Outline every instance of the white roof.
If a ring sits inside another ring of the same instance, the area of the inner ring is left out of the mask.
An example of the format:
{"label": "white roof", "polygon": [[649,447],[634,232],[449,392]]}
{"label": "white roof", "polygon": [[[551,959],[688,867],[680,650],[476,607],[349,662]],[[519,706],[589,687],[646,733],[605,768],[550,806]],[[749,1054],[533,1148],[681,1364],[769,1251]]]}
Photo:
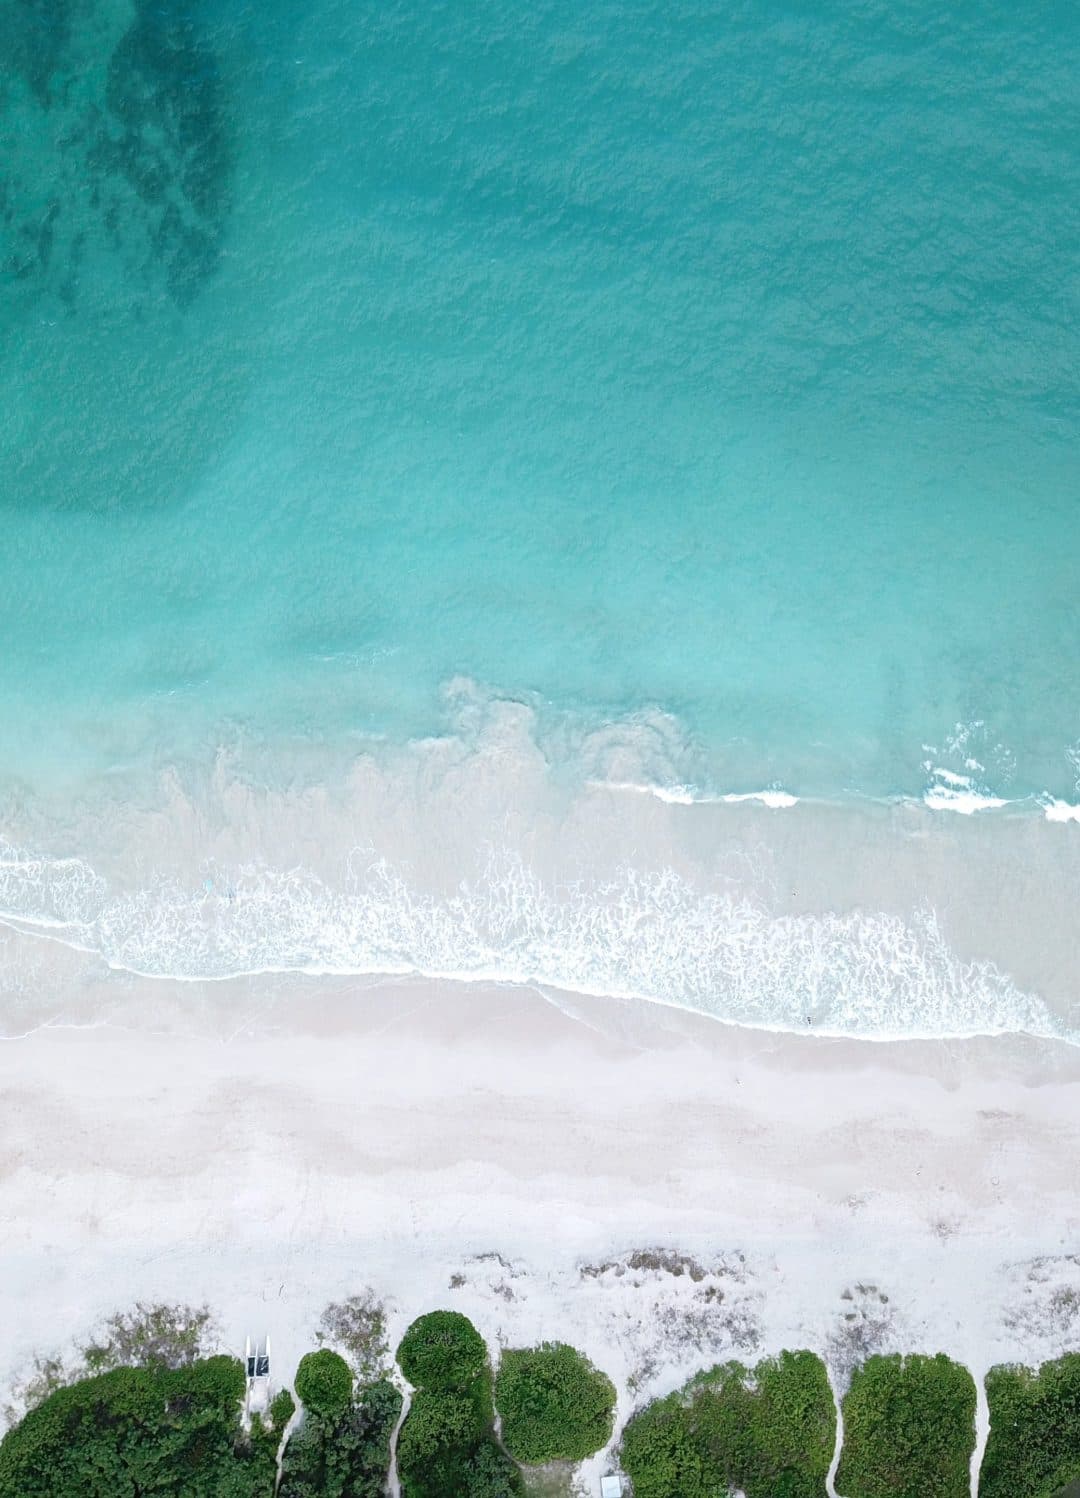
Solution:
{"label": "white roof", "polygon": [[601,1478],[600,1488],[601,1498],[622,1498],[622,1479],[616,1475],[609,1475]]}

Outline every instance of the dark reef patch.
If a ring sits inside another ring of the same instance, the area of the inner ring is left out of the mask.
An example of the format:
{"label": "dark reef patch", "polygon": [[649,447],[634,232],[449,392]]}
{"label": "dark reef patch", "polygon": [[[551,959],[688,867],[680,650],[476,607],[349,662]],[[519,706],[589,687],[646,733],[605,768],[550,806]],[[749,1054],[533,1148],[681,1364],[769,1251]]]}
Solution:
{"label": "dark reef patch", "polygon": [[0,65],[0,128],[14,149],[0,188],[0,286],[23,300],[29,291],[54,296],[70,314],[90,295],[104,297],[115,310],[141,315],[147,302],[163,293],[179,308],[190,305],[218,265],[231,199],[232,159],[227,102],[216,58],[188,8],[177,3],[142,3],[118,27],[113,10],[88,0],[2,0],[10,41]]}
{"label": "dark reef patch", "polygon": [[200,41],[189,18],[172,19],[160,6],[145,7],[114,53],[108,69],[105,135],[94,156],[126,180],[145,210],[152,261],[162,267],[166,286],[179,305],[187,305],[216,266],[229,199],[230,164],[222,86],[213,54]]}
{"label": "dark reef patch", "polygon": [[0,507],[109,512],[168,504],[181,497],[221,450],[240,409],[244,376],[234,344],[204,296],[219,268],[233,204],[235,110],[216,52],[227,32],[206,28],[204,0],[0,0],[0,407]]}
{"label": "dark reef patch", "polygon": [[74,0],[0,0],[0,15],[3,19],[3,49],[7,69],[21,76],[36,99],[47,108],[50,96],[50,83],[60,64],[70,41]]}

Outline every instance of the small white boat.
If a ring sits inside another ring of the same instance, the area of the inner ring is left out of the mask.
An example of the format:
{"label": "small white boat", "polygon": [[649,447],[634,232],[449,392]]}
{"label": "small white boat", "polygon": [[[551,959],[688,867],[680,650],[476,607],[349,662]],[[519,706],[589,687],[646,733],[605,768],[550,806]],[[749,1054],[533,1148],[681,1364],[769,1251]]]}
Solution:
{"label": "small white boat", "polygon": [[256,1413],[262,1414],[268,1407],[270,1400],[270,1339],[267,1333],[261,1345],[257,1339],[253,1342],[249,1335],[246,1340],[245,1354],[246,1388],[244,1410],[246,1419]]}

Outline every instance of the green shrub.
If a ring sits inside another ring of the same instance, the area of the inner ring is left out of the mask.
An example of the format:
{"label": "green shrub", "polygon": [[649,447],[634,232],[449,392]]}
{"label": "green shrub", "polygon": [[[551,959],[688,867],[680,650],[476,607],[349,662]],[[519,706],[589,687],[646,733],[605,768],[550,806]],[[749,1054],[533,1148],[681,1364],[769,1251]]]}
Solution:
{"label": "green shrub", "polygon": [[295,1411],[296,1406],[292,1394],[286,1389],[282,1389],[275,1395],[270,1404],[268,1413],[272,1426],[283,1431]]}
{"label": "green shrub", "polygon": [[404,1375],[414,1387],[428,1390],[466,1391],[488,1371],[487,1346],[469,1319],[456,1311],[436,1311],[420,1317],[412,1323],[399,1345],[397,1359]]}
{"label": "green shrub", "polygon": [[344,1409],[326,1416],[306,1409],[303,1427],[291,1437],[283,1454],[279,1498],[382,1498],[390,1463],[390,1439],[401,1410],[401,1394],[388,1382],[383,1380],[361,1388]]}
{"label": "green shrub", "polygon": [[353,1376],[344,1359],[327,1348],[305,1355],[300,1361],[295,1380],[296,1393],[306,1410],[326,1418],[332,1418],[342,1413],[350,1403],[352,1394]]}
{"label": "green shrub", "polygon": [[980,1473],[979,1487],[982,1498],[1052,1498],[1064,1487],[1080,1478],[1080,1354],[1071,1354],[1046,1363],[1036,1371],[1024,1367],[1002,1366],[991,1369],[985,1378],[990,1420],[989,1436]]}
{"label": "green shrub", "polygon": [[702,1450],[696,1434],[693,1405],[686,1404],[684,1394],[677,1393],[652,1403],[630,1421],[624,1432],[621,1445],[621,1464],[632,1481],[636,1498],[713,1498],[721,1482],[727,1487],[727,1480],[720,1466]]}
{"label": "green shrub", "polygon": [[467,1396],[435,1390],[420,1390],[413,1397],[407,1418],[399,1435],[397,1450],[399,1467],[420,1470],[426,1465],[433,1466],[443,1459],[443,1454],[449,1451],[455,1452],[477,1445],[486,1433],[484,1425],[478,1421],[474,1404]]}
{"label": "green shrub", "polygon": [[467,1318],[455,1312],[436,1312],[420,1317],[410,1326],[398,1348],[398,1362],[416,1391],[397,1441],[397,1464],[403,1498],[508,1498],[521,1492],[521,1475],[494,1439],[491,1375],[485,1342]]}
{"label": "green shrub", "polygon": [[415,1395],[397,1442],[397,1464],[403,1498],[507,1498],[523,1491],[519,1472],[494,1441],[490,1425],[478,1421],[474,1400],[457,1393],[421,1390]]}
{"label": "green shrub", "polygon": [[969,1498],[969,1465],[975,1442],[976,1389],[969,1371],[940,1353],[936,1356],[874,1356],[855,1372],[843,1402],[844,1444],[835,1486],[847,1498]]}
{"label": "green shrub", "polygon": [[473,1452],[466,1463],[464,1473],[464,1487],[460,1490],[462,1498],[517,1498],[524,1491],[522,1476],[515,1464],[497,1444],[490,1438],[485,1440]]}
{"label": "green shrub", "polygon": [[161,1498],[271,1498],[277,1440],[267,1432],[265,1441],[244,1439],[238,1424],[245,1383],[243,1364],[227,1357],[215,1357],[172,1370],[162,1367],[118,1369],[60,1389],[33,1410],[0,1442],[0,1498],[112,1498],[149,1492]]}
{"label": "green shrub", "polygon": [[277,1476],[277,1461],[284,1431],[295,1409],[295,1402],[288,1390],[282,1390],[273,1399],[265,1416],[252,1418],[244,1450],[253,1476],[255,1492],[273,1494]]}
{"label": "green shrub", "polygon": [[748,1498],[821,1498],[835,1442],[835,1409],[825,1367],[819,1358],[808,1352],[784,1352],[777,1358],[760,1362],[752,1372],[734,1361],[690,1382],[684,1389],[650,1405],[628,1424],[621,1445],[622,1464],[633,1482],[636,1498],[713,1498],[730,1487],[741,1489]]}
{"label": "green shrub", "polygon": [[502,1438],[509,1453],[519,1461],[536,1465],[557,1460],[577,1461],[591,1455],[610,1441],[616,1394],[611,1381],[585,1358],[566,1344],[546,1343],[535,1349],[504,1351],[495,1385],[495,1402],[502,1420]]}

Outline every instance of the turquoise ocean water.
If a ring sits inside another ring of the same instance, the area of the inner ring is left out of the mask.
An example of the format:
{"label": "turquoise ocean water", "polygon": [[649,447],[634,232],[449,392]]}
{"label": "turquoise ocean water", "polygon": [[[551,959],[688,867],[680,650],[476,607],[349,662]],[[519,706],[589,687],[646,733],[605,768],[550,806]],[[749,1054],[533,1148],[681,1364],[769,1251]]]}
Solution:
{"label": "turquoise ocean water", "polygon": [[[102,909],[121,886],[143,914],[163,851],[133,830],[172,775],[194,803],[225,749],[238,783],[275,795],[345,779],[357,755],[388,764],[521,705],[552,786],[599,779],[650,786],[679,802],[777,788],[808,802],[1008,803],[1029,816],[1069,818],[1080,799],[1080,17],[1071,5],[698,4],[697,0],[447,4],[194,0],[4,0],[0,120],[0,768],[10,844],[3,909],[29,925],[79,926],[81,943],[125,965],[102,935]],[[228,841],[235,865],[294,868],[300,854],[265,828]],[[132,863],[105,878],[92,830],[122,805]],[[198,972],[305,964],[264,932],[259,960],[203,956]],[[502,960],[490,931],[484,958],[447,967],[535,977],[533,959]],[[75,859],[93,890],[73,912],[51,888]],[[183,899],[211,889],[194,839]],[[602,981],[679,1002],[678,983]],[[388,967],[426,966],[401,937]],[[723,972],[699,979],[724,1014]],[[175,949],[145,970],[184,968]]]}

